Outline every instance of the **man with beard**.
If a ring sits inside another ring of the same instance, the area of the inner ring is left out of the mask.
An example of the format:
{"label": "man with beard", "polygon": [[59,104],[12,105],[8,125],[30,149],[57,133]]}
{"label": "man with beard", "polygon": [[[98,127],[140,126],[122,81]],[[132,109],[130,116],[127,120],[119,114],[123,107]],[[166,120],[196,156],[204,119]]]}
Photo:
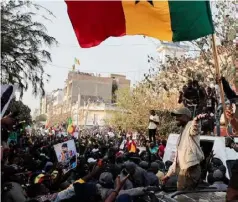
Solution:
{"label": "man with beard", "polygon": [[69,160],[70,156],[68,149],[68,147],[67,143],[63,143],[62,146],[62,151],[59,159],[61,159],[59,160],[63,162]]}
{"label": "man with beard", "polygon": [[184,190],[195,189],[199,182],[201,174],[201,170],[200,163],[204,158],[204,154],[200,147],[200,137],[198,131],[198,121],[207,116],[204,114],[199,115],[192,120],[192,116],[191,111],[187,108],[182,108],[172,111],[172,115],[176,117],[177,125],[183,127],[183,131],[179,138],[178,138],[176,155],[173,163],[170,167],[168,172],[162,180],[165,182],[168,180],[171,175],[177,173],[178,175],[177,190]]}

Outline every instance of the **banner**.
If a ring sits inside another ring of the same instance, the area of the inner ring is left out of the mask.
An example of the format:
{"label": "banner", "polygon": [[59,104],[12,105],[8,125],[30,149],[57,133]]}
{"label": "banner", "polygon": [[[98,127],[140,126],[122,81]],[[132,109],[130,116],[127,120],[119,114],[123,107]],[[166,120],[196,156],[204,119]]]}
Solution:
{"label": "banner", "polygon": [[72,169],[74,169],[77,165],[77,153],[75,143],[73,140],[70,140],[68,141],[54,145],[54,149],[57,157],[58,162],[62,163],[63,167],[63,172],[65,173]]}

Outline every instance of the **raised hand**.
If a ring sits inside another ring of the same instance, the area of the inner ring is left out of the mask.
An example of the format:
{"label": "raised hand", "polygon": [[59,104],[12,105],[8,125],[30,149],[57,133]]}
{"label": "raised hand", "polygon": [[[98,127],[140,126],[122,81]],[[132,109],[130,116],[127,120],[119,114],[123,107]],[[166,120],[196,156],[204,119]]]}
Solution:
{"label": "raised hand", "polygon": [[204,114],[200,114],[195,117],[194,120],[194,121],[198,121],[202,119],[206,119],[209,115],[205,113]]}
{"label": "raised hand", "polygon": [[122,181],[119,176],[116,178],[116,190],[119,192],[123,186],[130,175],[128,174]]}

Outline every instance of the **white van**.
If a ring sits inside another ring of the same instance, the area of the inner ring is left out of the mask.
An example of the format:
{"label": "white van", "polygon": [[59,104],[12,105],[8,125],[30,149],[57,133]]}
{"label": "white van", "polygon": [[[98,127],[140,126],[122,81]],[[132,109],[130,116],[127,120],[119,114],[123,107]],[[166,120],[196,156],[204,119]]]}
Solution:
{"label": "white van", "polygon": [[[207,157],[213,149],[215,157],[220,159],[226,167],[227,169],[226,176],[229,180],[230,179],[231,171],[231,169],[236,159],[238,159],[238,153],[233,150],[235,149],[232,149],[225,147],[225,137],[207,136],[200,136],[200,145],[204,153],[205,157]],[[168,139],[163,160],[165,162],[169,160],[169,161],[173,161],[174,158],[176,153],[176,146],[179,135],[180,134],[170,134],[168,138]],[[238,143],[238,138],[235,138],[235,142]]]}

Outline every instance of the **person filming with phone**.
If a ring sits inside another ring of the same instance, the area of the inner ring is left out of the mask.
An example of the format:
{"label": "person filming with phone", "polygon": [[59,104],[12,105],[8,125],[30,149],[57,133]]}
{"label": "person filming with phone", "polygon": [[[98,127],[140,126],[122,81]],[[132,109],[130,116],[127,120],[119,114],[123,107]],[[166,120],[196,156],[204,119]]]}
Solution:
{"label": "person filming with phone", "polygon": [[178,126],[180,126],[184,129],[178,139],[177,146],[177,152],[173,163],[170,167],[168,172],[162,180],[164,183],[174,174],[178,174],[177,191],[196,189],[199,182],[201,175],[201,170],[200,163],[204,158],[203,152],[200,147],[200,137],[198,128],[198,124],[199,120],[206,118],[207,114],[201,114],[192,119],[191,111],[187,108],[182,108],[175,110],[170,115],[175,116]]}

